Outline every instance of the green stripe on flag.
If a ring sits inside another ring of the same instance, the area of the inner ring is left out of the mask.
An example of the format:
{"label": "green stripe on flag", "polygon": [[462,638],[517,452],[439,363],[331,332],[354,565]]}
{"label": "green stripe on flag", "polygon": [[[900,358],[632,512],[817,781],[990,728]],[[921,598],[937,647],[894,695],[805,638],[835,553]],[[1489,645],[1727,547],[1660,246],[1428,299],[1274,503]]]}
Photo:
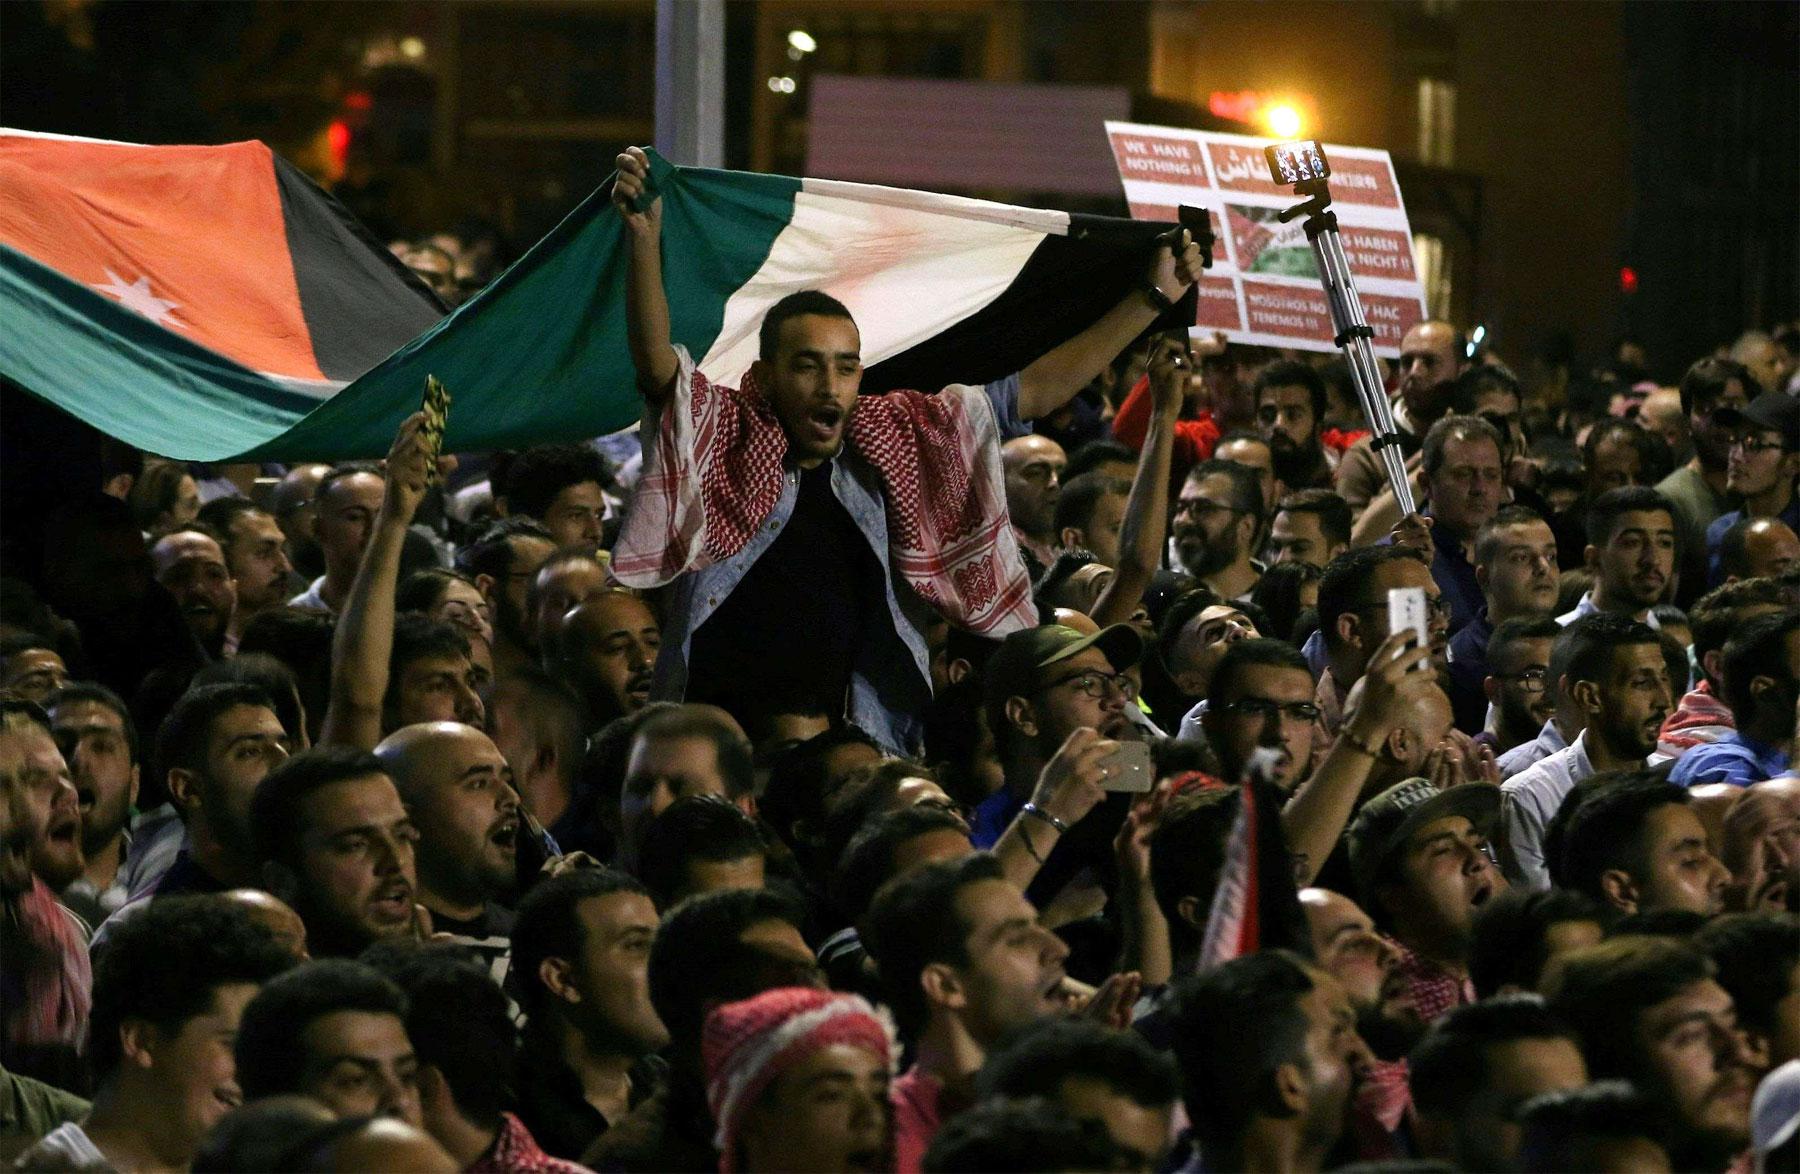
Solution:
{"label": "green stripe on flag", "polygon": [[[440,378],[453,397],[445,450],[473,451],[595,436],[633,424],[642,410],[626,342],[624,303],[625,231],[603,186],[478,296],[302,418],[310,401],[182,339],[39,265],[36,279],[8,263],[0,287],[0,369],[30,390],[129,444],[178,459],[340,459],[384,455],[401,420],[420,406],[427,374]],[[651,153],[652,180],[663,193],[663,255],[673,337],[696,355],[705,354],[720,329],[726,302],[761,266],[792,214],[798,179],[673,166]],[[71,288],[60,298],[47,291],[58,281]]]}

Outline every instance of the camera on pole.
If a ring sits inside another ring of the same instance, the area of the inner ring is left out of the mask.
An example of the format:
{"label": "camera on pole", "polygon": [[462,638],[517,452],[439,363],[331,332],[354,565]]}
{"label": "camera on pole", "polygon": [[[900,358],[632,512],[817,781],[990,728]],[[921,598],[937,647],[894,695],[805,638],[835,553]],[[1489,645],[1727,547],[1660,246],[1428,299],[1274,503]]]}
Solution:
{"label": "camera on pole", "polygon": [[1329,163],[1321,144],[1311,140],[1268,145],[1264,150],[1274,184],[1292,187],[1306,201],[1279,213],[1282,224],[1304,214],[1303,228],[1314,254],[1335,331],[1334,343],[1343,351],[1354,380],[1363,411],[1372,431],[1370,447],[1380,455],[1403,517],[1416,512],[1391,407],[1371,345],[1372,331],[1365,319],[1347,258],[1342,248],[1337,218],[1330,208]]}

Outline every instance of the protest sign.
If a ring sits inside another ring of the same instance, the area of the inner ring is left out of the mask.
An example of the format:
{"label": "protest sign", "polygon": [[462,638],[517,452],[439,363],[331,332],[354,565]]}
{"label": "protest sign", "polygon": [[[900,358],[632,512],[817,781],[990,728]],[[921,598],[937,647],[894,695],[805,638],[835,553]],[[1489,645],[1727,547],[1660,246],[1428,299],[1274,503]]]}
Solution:
{"label": "protest sign", "polygon": [[[1234,342],[1323,351],[1335,350],[1330,314],[1300,218],[1281,224],[1276,213],[1299,202],[1292,189],[1271,183],[1262,149],[1274,140],[1107,120],[1105,124],[1132,216],[1141,219],[1175,221],[1180,205],[1207,209],[1215,237],[1214,264],[1201,281],[1195,330],[1200,333],[1222,331]],[[1425,317],[1424,297],[1403,201],[1387,151],[1325,144],[1333,173],[1329,182],[1342,240],[1378,356],[1395,358],[1404,332]]]}

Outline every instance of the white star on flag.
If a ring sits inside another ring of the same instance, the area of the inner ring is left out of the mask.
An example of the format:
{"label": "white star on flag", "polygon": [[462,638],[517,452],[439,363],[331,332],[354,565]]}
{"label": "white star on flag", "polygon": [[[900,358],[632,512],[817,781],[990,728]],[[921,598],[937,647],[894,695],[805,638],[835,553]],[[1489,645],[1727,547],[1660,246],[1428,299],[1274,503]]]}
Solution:
{"label": "white star on flag", "polygon": [[179,303],[157,297],[151,292],[147,276],[141,276],[134,282],[128,284],[107,267],[104,271],[109,280],[107,284],[89,283],[92,287],[115,298],[123,305],[160,326],[187,328],[187,324],[176,320],[171,312],[180,307]]}

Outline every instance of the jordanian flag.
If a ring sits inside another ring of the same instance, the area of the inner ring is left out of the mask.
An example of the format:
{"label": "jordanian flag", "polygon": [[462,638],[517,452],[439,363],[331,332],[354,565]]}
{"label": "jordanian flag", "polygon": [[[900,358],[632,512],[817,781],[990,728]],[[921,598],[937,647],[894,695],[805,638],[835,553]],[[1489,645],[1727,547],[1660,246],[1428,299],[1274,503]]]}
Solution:
{"label": "jordanian flag", "polygon": [[[625,233],[603,185],[493,284],[445,318],[427,292],[329,197],[257,142],[216,147],[149,147],[0,132],[0,374],[110,435],[147,451],[179,459],[335,459],[385,454],[399,421],[419,406],[427,374],[441,379],[453,396],[445,448],[472,451],[602,435],[633,424],[641,410],[625,339]],[[773,303],[795,290],[821,288],[849,305],[861,328],[868,390],[986,381],[1015,371],[1095,320],[1139,282],[1161,225],[1044,211],[903,189],[673,166],[651,154],[651,182],[663,197],[663,251],[673,333],[713,379],[734,384],[754,358],[759,320]]]}

